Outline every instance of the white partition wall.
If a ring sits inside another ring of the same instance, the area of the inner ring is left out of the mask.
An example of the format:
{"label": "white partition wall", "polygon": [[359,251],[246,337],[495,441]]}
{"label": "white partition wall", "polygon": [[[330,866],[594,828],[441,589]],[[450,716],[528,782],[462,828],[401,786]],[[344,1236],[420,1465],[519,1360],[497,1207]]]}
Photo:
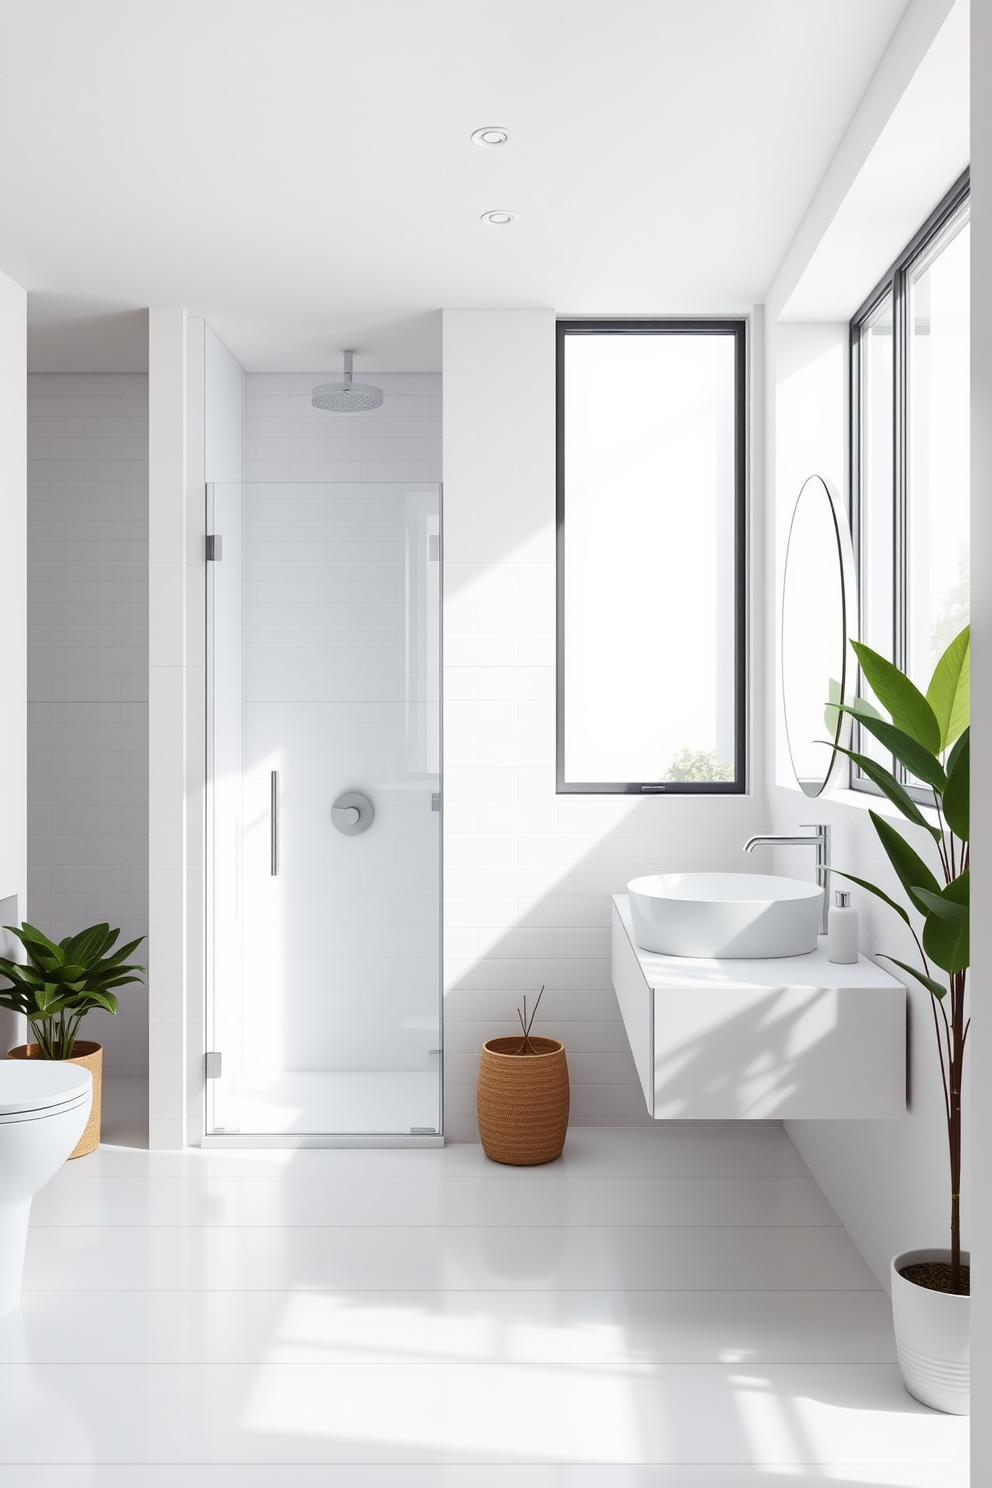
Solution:
{"label": "white partition wall", "polygon": [[[149,315],[149,1141],[153,1148],[181,1147],[196,1133],[196,1095],[202,1090],[204,673],[203,660],[203,581],[205,517],[203,495],[204,322],[180,309],[151,309]],[[194,1126],[187,1126],[189,1092]]]}
{"label": "white partition wall", "polygon": [[[12,280],[0,272],[0,550],[3,566],[3,581],[0,585],[0,703],[4,712],[0,736],[0,897],[5,913],[24,918],[27,884],[27,627],[26,458],[26,292]],[[21,1019],[0,1010],[0,1037],[6,1039],[1,1052],[22,1038]],[[8,948],[0,941],[4,954]]]}

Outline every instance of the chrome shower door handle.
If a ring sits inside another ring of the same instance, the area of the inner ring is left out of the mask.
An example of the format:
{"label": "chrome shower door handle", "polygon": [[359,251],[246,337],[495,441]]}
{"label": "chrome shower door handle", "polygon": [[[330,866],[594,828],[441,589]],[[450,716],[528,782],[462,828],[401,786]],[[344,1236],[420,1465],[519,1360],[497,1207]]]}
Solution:
{"label": "chrome shower door handle", "polygon": [[272,770],[270,776],[270,872],[272,876],[278,875],[279,869],[279,778],[278,771]]}

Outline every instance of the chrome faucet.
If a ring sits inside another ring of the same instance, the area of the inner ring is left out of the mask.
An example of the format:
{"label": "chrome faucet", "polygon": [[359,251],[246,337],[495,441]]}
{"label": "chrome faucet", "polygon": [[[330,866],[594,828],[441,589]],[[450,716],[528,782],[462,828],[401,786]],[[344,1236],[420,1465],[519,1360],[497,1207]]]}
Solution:
{"label": "chrome faucet", "polygon": [[826,824],[800,824],[811,828],[813,835],[755,835],[744,844],[744,851],[750,853],[755,846],[765,844],[800,846],[813,846],[815,850],[815,864],[816,880],[822,889],[822,899],[820,921],[820,934],[826,934],[829,903],[829,873],[830,827]]}

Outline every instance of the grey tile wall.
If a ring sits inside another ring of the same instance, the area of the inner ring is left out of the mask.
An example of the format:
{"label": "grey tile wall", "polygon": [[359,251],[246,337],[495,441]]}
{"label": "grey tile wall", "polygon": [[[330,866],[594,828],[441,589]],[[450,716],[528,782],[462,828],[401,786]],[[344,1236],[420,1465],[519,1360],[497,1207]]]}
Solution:
{"label": "grey tile wall", "polygon": [[[121,927],[122,940],[148,934],[148,380],[144,374],[31,374],[28,379],[28,693],[29,876],[27,918],[56,939],[103,919]],[[119,1017],[97,1012],[88,1016],[84,1034],[104,1043],[109,1066],[139,1068],[147,1063],[147,1004],[143,985],[122,988]]]}

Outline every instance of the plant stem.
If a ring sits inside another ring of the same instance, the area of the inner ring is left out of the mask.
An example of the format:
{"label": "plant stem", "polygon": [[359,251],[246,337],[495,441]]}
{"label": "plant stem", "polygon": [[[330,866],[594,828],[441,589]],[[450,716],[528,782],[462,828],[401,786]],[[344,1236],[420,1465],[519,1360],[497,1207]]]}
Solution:
{"label": "plant stem", "polygon": [[958,971],[951,975],[951,1020],[952,1040],[949,1063],[950,1089],[948,1129],[951,1187],[951,1288],[958,1294],[961,1290],[960,1182],[961,1172],[961,1082],[964,1029],[964,1001],[966,985],[966,971]]}

